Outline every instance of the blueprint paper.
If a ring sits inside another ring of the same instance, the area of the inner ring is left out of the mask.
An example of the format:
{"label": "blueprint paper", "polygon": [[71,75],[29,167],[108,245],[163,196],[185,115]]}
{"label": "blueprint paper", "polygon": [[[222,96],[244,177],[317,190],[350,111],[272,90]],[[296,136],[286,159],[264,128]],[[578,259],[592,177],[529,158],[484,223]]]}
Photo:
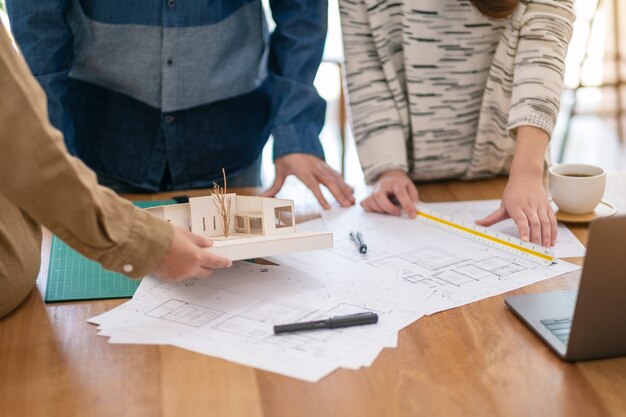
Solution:
{"label": "blueprint paper", "polygon": [[[371,365],[384,348],[397,346],[399,331],[424,315],[463,305],[580,268],[562,261],[546,267],[532,261],[416,220],[363,212],[360,206],[323,212],[323,218],[297,225],[299,231],[333,231],[336,246],[328,250],[278,256],[268,259],[278,265],[262,265],[236,261],[232,268],[217,271],[208,279],[168,284],[150,276],[144,279],[131,301],[88,321],[98,325],[99,335],[111,338],[109,343],[154,344],[171,345],[314,383],[338,368],[356,369]],[[380,316],[376,325],[278,335],[273,334],[273,325],[312,320],[372,310]],[[368,252],[362,255],[347,235],[352,230],[361,231],[368,246]]]}
{"label": "blueprint paper", "polygon": [[[165,283],[152,278],[146,278],[131,301],[115,309],[89,320],[100,325],[101,334],[111,336],[113,343],[158,343],[176,346],[308,381],[316,381],[339,367],[355,369],[370,363],[384,347],[395,342],[394,337],[398,331],[423,315],[429,307],[424,301],[432,294],[431,290],[416,289],[412,292],[393,284],[373,289],[368,281],[359,282],[360,276],[351,276],[347,273],[336,279],[316,273],[309,274],[290,268],[241,263],[237,263],[230,269],[220,271],[207,280],[192,280],[185,283]],[[376,311],[379,316],[379,324],[373,325],[275,336],[272,325],[298,321],[311,320],[364,311]]]}
{"label": "blueprint paper", "polygon": [[[296,254],[276,257],[278,263],[288,260],[293,265],[300,264],[310,268],[334,270],[351,269],[358,265],[380,270],[380,279],[390,280],[390,270],[395,271],[396,282],[437,290],[435,297],[439,298],[438,306],[431,309],[431,313],[455,307],[496,295],[581,268],[560,260],[555,264],[544,266],[523,258],[422,222],[418,220],[366,212],[360,206],[322,212],[326,228],[333,231],[335,241],[332,249],[310,253],[305,256]],[[357,230],[361,232],[368,247],[368,254],[360,254],[348,236],[349,230]]]}

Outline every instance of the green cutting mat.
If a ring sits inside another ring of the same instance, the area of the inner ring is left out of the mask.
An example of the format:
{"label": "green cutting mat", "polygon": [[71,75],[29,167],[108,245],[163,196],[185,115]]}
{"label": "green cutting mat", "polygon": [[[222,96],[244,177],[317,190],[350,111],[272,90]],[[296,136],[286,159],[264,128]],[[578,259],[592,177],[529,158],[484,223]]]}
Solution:
{"label": "green cutting mat", "polygon": [[[97,263],[87,258],[75,251],[58,238],[53,235],[51,245],[47,284],[45,298],[45,302],[55,302],[75,300],[85,300],[132,297],[140,283],[140,280],[131,280],[124,275],[106,270]],[[165,201],[157,201],[135,202],[137,206],[143,208],[176,203],[173,199]]]}

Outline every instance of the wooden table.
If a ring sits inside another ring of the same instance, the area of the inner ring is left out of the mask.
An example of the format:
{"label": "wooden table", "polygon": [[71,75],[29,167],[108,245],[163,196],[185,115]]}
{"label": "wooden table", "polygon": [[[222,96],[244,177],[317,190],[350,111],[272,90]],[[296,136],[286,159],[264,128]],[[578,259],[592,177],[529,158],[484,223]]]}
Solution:
{"label": "wooden table", "polygon": [[[339,370],[315,385],[168,346],[110,345],[84,320],[119,305],[125,300],[113,300],[45,305],[42,300],[40,279],[39,286],[19,309],[0,322],[0,415],[9,417],[24,416],[267,416],[458,416],[597,416],[626,415],[626,358],[570,364],[561,361],[505,307],[502,295],[418,320],[399,334],[399,348],[385,350],[371,367],[359,371]],[[503,179],[469,183],[439,183],[420,186],[421,198],[426,201],[445,201],[499,198],[505,183]],[[511,293],[529,293],[576,288],[579,274],[573,273],[529,286]],[[626,206],[626,173],[616,173],[609,176],[607,196],[623,210]],[[573,232],[586,243],[586,226],[574,226]]]}

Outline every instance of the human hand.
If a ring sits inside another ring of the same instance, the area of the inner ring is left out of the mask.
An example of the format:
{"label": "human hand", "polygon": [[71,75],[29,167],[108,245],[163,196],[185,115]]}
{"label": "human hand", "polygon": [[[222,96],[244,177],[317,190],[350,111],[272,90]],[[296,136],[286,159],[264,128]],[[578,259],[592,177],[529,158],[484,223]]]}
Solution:
{"label": "human hand", "polygon": [[210,239],[197,235],[175,226],[174,236],[170,247],[157,267],[152,273],[160,279],[172,281],[180,281],[192,278],[205,278],[211,275],[214,269],[231,267],[232,263],[229,259],[215,255],[205,249],[211,247],[214,242]]}
{"label": "human hand", "polygon": [[558,227],[555,214],[548,200],[547,194],[542,182],[541,177],[537,178],[532,176],[510,176],[504,192],[500,208],[484,218],[476,221],[476,225],[489,226],[509,218],[513,219],[519,232],[520,238],[524,241],[528,241],[548,247],[555,246]]}
{"label": "human hand", "polygon": [[287,176],[294,175],[300,179],[313,193],[322,207],[330,210],[330,206],[324,197],[320,189],[320,183],[328,188],[331,193],[335,197],[342,207],[346,207],[354,204],[353,188],[345,183],[340,173],[334,170],[324,161],[317,157],[307,154],[300,154],[296,153],[287,155],[275,160],[276,176],[274,182],[270,188],[260,195],[267,197],[273,197],[279,192],[284,183]]}
{"label": "human hand", "polygon": [[[417,189],[413,182],[405,172],[401,170],[390,170],[380,175],[374,187],[373,193],[361,202],[361,206],[367,211],[391,214],[398,216],[401,214],[401,208],[407,213],[410,218],[416,218],[416,205],[419,200]],[[393,203],[392,199],[397,201],[400,205],[400,207]]]}

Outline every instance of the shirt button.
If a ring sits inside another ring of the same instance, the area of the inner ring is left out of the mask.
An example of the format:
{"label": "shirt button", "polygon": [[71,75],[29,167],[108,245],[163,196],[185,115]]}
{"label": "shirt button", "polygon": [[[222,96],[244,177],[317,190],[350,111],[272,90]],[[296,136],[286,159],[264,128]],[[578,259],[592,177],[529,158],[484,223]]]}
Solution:
{"label": "shirt button", "polygon": [[166,124],[170,124],[174,122],[175,119],[174,116],[170,115],[166,115],[164,119],[164,120]]}
{"label": "shirt button", "polygon": [[134,270],[134,266],[131,264],[125,264],[122,269],[126,273],[130,273]]}
{"label": "shirt button", "polygon": [[168,66],[171,66],[173,64],[173,60],[172,59],[168,59],[166,62]]}
{"label": "shirt button", "polygon": [[171,8],[172,8],[176,6],[176,0],[167,0],[167,6]]}

